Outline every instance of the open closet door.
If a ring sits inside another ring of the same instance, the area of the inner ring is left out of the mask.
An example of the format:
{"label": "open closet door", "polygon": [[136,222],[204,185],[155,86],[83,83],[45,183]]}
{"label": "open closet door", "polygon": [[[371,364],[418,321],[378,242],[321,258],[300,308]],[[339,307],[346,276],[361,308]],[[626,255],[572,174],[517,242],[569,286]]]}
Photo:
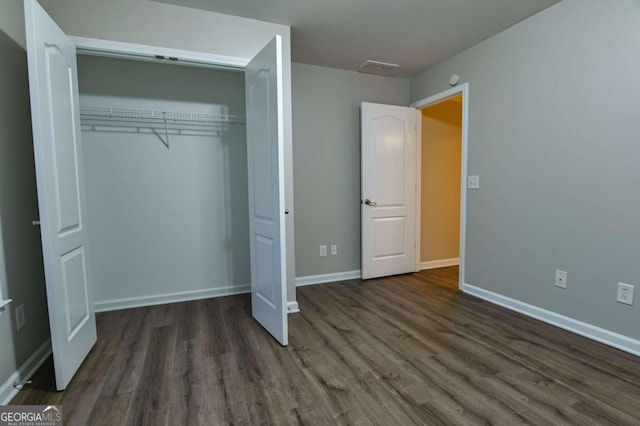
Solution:
{"label": "open closet door", "polygon": [[91,287],[88,255],[85,193],[78,99],[78,90],[75,46],[35,0],[25,0],[25,12],[29,79],[37,186],[49,316],[57,389],[62,391],[66,387],[96,341],[96,326]]}
{"label": "open closet door", "polygon": [[288,344],[288,331],[286,301],[286,278],[284,176],[284,123],[282,61],[282,39],[277,36],[252,59],[245,69],[247,133],[251,276],[252,310],[253,317],[283,345]]}

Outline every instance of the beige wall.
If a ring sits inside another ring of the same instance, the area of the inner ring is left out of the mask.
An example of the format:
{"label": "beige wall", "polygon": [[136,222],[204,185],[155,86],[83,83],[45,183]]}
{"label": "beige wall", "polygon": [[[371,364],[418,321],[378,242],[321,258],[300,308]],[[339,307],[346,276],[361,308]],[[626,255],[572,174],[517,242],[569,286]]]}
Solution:
{"label": "beige wall", "polygon": [[461,153],[462,121],[462,103],[453,99],[422,109],[421,210],[421,227],[420,244],[421,262],[425,262],[455,258],[459,257]]}

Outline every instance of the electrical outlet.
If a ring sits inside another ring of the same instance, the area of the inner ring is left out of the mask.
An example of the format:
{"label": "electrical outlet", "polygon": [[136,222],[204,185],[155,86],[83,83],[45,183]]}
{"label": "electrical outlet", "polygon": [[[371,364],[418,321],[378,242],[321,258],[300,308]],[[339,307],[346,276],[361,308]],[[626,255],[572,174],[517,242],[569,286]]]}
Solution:
{"label": "electrical outlet", "polygon": [[629,305],[633,305],[634,290],[634,286],[629,284],[622,283],[618,283],[617,296],[617,302]]}
{"label": "electrical outlet", "polygon": [[332,256],[336,256],[338,252],[337,249],[337,245],[333,244],[335,245],[331,245],[331,254]]}
{"label": "electrical outlet", "polygon": [[567,288],[567,273],[566,271],[556,270],[555,277],[555,286],[561,288]]}
{"label": "electrical outlet", "polygon": [[477,175],[469,175],[467,179],[467,188],[470,189],[479,189],[480,187],[480,183],[479,176]]}
{"label": "electrical outlet", "polygon": [[15,312],[16,322],[16,326],[17,330],[19,330],[23,328],[25,324],[24,305],[23,303],[16,308]]}
{"label": "electrical outlet", "polygon": [[321,245],[320,248],[320,256],[323,257],[327,256],[327,246],[325,245]]}

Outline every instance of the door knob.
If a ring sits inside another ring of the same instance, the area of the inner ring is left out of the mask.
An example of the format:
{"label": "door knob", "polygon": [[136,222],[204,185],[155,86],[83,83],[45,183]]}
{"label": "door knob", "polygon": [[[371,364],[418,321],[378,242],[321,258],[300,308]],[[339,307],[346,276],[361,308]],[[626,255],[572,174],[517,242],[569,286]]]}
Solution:
{"label": "door knob", "polygon": [[373,207],[377,206],[377,203],[372,201],[369,199],[365,199],[365,204],[369,206],[373,206]]}

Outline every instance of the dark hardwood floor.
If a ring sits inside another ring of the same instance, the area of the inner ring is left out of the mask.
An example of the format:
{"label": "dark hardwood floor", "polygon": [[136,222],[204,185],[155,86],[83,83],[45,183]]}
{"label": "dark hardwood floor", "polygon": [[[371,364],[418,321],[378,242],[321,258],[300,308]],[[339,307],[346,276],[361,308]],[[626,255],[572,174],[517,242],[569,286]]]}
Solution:
{"label": "dark hardwood floor", "polygon": [[640,359],[456,291],[457,268],[445,268],[408,275],[364,282],[358,280],[298,288],[298,299],[302,313],[289,315],[290,345],[282,349],[251,317],[248,295],[110,312],[98,315],[98,342],[66,391],[55,393],[51,360],[36,373],[33,384],[15,397],[13,404],[63,404],[66,424],[106,425],[331,424],[368,424],[391,425],[430,424],[640,425]]}

